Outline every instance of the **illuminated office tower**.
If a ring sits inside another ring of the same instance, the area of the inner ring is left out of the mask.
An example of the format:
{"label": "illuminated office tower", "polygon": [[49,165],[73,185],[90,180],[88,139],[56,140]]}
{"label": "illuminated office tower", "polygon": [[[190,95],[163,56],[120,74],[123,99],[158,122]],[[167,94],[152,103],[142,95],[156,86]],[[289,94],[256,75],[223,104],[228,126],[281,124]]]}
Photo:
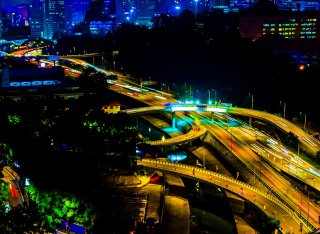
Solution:
{"label": "illuminated office tower", "polygon": [[111,31],[113,31],[116,25],[116,0],[91,0],[85,19],[85,20],[88,25],[89,32],[94,35],[98,35],[102,36]]}
{"label": "illuminated office tower", "polygon": [[27,5],[23,4],[24,5],[17,5],[16,8],[15,16],[16,18],[16,25],[19,26],[29,26],[29,10]]}
{"label": "illuminated office tower", "polygon": [[280,10],[286,10],[295,12],[314,11],[319,11],[320,7],[320,3],[319,0],[278,0],[274,3],[279,7]]}
{"label": "illuminated office tower", "polygon": [[278,5],[279,10],[287,10],[291,11],[293,7],[293,3],[292,0],[278,0],[276,3],[277,7]]}
{"label": "illuminated office tower", "polygon": [[30,15],[30,29],[31,35],[29,35],[33,38],[42,37],[44,37],[44,17],[43,12],[42,10],[38,8],[33,10]]}
{"label": "illuminated office tower", "polygon": [[230,11],[237,12],[241,9],[245,9],[249,7],[254,6],[252,5],[258,1],[256,0],[230,0]]}
{"label": "illuminated office tower", "polygon": [[32,5],[33,1],[34,0],[15,0],[14,3],[14,5],[28,5],[26,6]]}
{"label": "illuminated office tower", "polygon": [[246,38],[250,38],[254,41],[264,36],[271,35],[278,35],[286,39],[319,39],[320,37],[319,27],[320,19],[317,14],[305,14],[305,12],[300,12],[300,14],[294,13],[272,16],[248,16],[244,15],[240,16],[239,27],[241,37]]}
{"label": "illuminated office tower", "polygon": [[131,23],[135,22],[136,18],[136,9],[135,4],[133,0],[117,0],[116,3],[116,17],[117,25],[121,24],[122,23]]}
{"label": "illuminated office tower", "polygon": [[77,1],[71,0],[65,0],[65,15],[66,29],[67,31],[71,29],[76,25],[80,24],[80,23],[84,22],[85,16],[89,6],[90,0],[81,0]]}
{"label": "illuminated office tower", "polygon": [[4,28],[3,30],[3,25],[2,10],[2,6],[0,1],[0,36],[1,38]]}
{"label": "illuminated office tower", "polygon": [[29,20],[30,24],[30,36],[33,38],[40,37],[44,37],[44,25],[45,17],[44,13],[45,5],[45,0],[34,0],[31,7],[30,8],[30,16]]}
{"label": "illuminated office tower", "polygon": [[231,0],[230,2],[226,0],[211,0],[210,3],[209,8],[212,9],[220,9],[225,11],[229,11],[229,4],[234,5],[234,1],[232,2]]}
{"label": "illuminated office tower", "polygon": [[44,38],[48,39],[59,38],[61,34],[61,33],[65,33],[65,13],[64,0],[47,0],[46,2],[45,0],[44,14],[45,18],[44,23]]}
{"label": "illuminated office tower", "polygon": [[135,23],[139,25],[144,25],[150,27],[152,26],[152,22],[151,21],[154,16],[158,14],[159,14],[159,8],[158,1],[156,0],[135,0],[136,16],[136,22]]}
{"label": "illuminated office tower", "polygon": [[182,11],[186,9],[187,3],[186,1],[178,0],[159,0],[158,2],[159,12],[162,13],[171,15],[175,16],[179,15]]}
{"label": "illuminated office tower", "polygon": [[319,11],[319,1],[317,0],[294,0],[292,4],[292,6],[293,4],[292,11]]}
{"label": "illuminated office tower", "polygon": [[188,4],[185,7],[190,10],[196,15],[204,11],[205,10],[210,10],[210,1],[208,0],[188,0],[186,3]]}

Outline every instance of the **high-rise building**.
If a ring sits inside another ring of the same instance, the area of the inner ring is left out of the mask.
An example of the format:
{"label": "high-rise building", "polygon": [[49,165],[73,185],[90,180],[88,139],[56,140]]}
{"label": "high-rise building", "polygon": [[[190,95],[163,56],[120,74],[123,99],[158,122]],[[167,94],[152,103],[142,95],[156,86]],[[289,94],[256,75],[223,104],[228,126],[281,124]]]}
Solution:
{"label": "high-rise building", "polygon": [[30,29],[31,35],[29,35],[33,38],[42,37],[44,37],[44,23],[45,17],[44,13],[45,5],[45,0],[36,0],[38,1],[33,1],[32,5],[30,7],[30,20],[29,18],[30,24]]}
{"label": "high-rise building", "polygon": [[135,21],[136,17],[136,11],[135,4],[133,0],[117,0],[116,3],[116,20],[118,25],[122,23],[132,23]]}
{"label": "high-rise building", "polygon": [[45,17],[44,24],[44,38],[49,39],[51,39],[59,37],[61,33],[65,33],[66,32],[65,27],[65,13],[64,0],[48,0],[46,1],[45,2],[44,13]]}
{"label": "high-rise building", "polygon": [[44,37],[44,20],[43,11],[40,9],[34,9],[36,10],[32,11],[30,19],[30,29],[31,35],[29,35],[33,38],[42,37]]}
{"label": "high-rise building", "polygon": [[14,3],[16,5],[32,5],[33,1],[34,0],[15,0]]}
{"label": "high-rise building", "polygon": [[85,19],[88,25],[90,33],[96,35],[104,35],[109,32],[114,30],[114,29],[116,25],[116,0],[91,0]]}
{"label": "high-rise building", "polygon": [[245,38],[250,38],[253,40],[257,40],[263,36],[272,35],[277,35],[287,39],[320,39],[320,18],[318,14],[302,14],[304,12],[300,12],[301,14],[289,13],[281,15],[271,16],[246,16],[244,15],[240,16],[239,27],[240,35]]}
{"label": "high-rise building", "polygon": [[81,0],[77,1],[69,0],[65,0],[65,15],[66,29],[67,31],[71,30],[74,26],[84,22],[85,16],[89,6],[90,0]]}
{"label": "high-rise building", "polygon": [[2,6],[0,1],[0,38],[2,36],[3,30],[3,24],[2,21],[3,23],[2,16]]}
{"label": "high-rise building", "polygon": [[29,26],[29,10],[27,5],[23,4],[24,5],[17,5],[16,8],[16,25],[19,26]]}
{"label": "high-rise building", "polygon": [[294,0],[293,2],[293,6],[292,11],[319,11],[319,0]]}
{"label": "high-rise building", "polygon": [[158,1],[156,0],[134,0],[136,13],[135,14],[136,20],[135,18],[135,23],[139,25],[144,25],[150,27],[152,26],[152,18],[157,14],[159,14],[159,8]]}

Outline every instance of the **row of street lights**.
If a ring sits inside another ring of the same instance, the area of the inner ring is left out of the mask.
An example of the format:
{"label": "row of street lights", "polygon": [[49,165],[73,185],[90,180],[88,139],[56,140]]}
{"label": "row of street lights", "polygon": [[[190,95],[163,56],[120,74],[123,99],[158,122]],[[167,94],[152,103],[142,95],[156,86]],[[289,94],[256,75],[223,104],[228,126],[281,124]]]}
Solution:
{"label": "row of street lights", "polygon": [[[210,96],[211,90],[208,90],[208,104],[212,104],[211,97]],[[217,99],[216,98],[217,93],[215,89],[212,89],[212,90],[214,93],[214,102],[215,104]]]}

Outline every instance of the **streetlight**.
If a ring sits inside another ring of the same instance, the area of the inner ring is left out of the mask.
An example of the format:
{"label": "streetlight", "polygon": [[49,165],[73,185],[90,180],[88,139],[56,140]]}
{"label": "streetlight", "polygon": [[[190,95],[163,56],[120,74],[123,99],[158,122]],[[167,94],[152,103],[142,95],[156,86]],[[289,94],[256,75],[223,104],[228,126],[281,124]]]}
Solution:
{"label": "streetlight", "polygon": [[[208,103],[210,106],[213,102],[211,100],[211,96],[210,93],[211,95],[211,90],[209,90],[208,91]],[[212,91],[213,91],[215,96],[214,100],[214,104],[216,100],[216,93],[214,89],[212,89]]]}
{"label": "streetlight", "polygon": [[203,167],[205,170],[205,149],[204,149],[203,162]]}
{"label": "streetlight", "polygon": [[297,154],[299,158],[299,150],[300,152],[299,145],[299,137],[297,137],[298,143],[297,150]]}
{"label": "streetlight", "polygon": [[217,91],[218,90],[214,89],[213,88],[215,97],[214,101],[216,104],[217,100]]}
{"label": "streetlight", "polygon": [[[251,96],[251,109],[253,109],[253,94],[250,94],[249,92],[249,96]],[[251,127],[252,123],[252,118],[250,115],[249,120],[249,124]]]}
{"label": "streetlight", "polygon": [[[285,118],[286,110],[286,102],[283,102],[283,118]],[[282,101],[280,101],[280,107],[282,107]]]}

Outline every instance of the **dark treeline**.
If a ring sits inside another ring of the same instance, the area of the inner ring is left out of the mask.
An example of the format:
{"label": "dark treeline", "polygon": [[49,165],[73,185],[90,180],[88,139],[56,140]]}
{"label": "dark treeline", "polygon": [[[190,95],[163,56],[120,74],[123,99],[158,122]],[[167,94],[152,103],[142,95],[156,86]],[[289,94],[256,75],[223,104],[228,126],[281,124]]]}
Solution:
{"label": "dark treeline", "polygon": [[237,106],[249,107],[251,104],[248,98],[249,93],[254,95],[254,107],[276,113],[281,113],[283,108],[279,103],[286,102],[287,110],[287,116],[291,118],[295,116],[299,117],[300,112],[308,114],[308,119],[314,122],[318,119],[314,110],[316,106],[315,95],[319,86],[319,67],[310,67],[303,71],[299,71],[298,66],[289,55],[273,50],[267,38],[253,42],[249,39],[241,38],[239,34],[239,14],[224,14],[218,11],[214,12],[203,12],[195,17],[191,11],[186,10],[177,17],[170,17],[166,15],[161,15],[153,20],[155,26],[151,29],[141,26],[126,24],[121,25],[114,33],[110,33],[102,38],[82,37],[64,37],[57,42],[62,54],[67,52],[75,46],[77,51],[84,50],[88,52],[105,52],[104,65],[106,69],[114,69],[124,71],[138,79],[143,80],[151,79],[164,83],[174,89],[174,84],[185,83],[192,85],[193,93],[197,93],[205,99],[208,94],[207,89],[216,89],[218,98],[225,102],[231,102]]}

